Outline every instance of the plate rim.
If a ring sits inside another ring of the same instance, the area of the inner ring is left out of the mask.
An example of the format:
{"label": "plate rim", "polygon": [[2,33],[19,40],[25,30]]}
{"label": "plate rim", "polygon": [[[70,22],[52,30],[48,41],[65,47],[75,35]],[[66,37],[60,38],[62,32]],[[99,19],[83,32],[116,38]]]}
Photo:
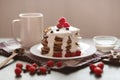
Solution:
{"label": "plate rim", "polygon": [[51,57],[47,56],[38,54],[40,55],[33,54],[36,52],[33,52],[33,49],[36,49],[37,52],[38,50],[40,54],[40,52],[37,48],[41,45],[42,47],[42,44],[41,43],[34,45],[30,48],[30,53],[35,56],[48,59],[62,60],[69,60],[81,58],[89,56],[93,54],[95,54],[93,53],[97,50],[91,51],[86,51],[89,49],[93,48],[93,46],[91,46],[88,44],[84,42],[77,42],[80,44],[84,44],[89,46],[89,47],[85,52],[85,53],[89,53],[90,54],[86,56],[82,56],[68,57],[60,58],[62,57],[58,58],[60,57],[53,57],[49,56]]}

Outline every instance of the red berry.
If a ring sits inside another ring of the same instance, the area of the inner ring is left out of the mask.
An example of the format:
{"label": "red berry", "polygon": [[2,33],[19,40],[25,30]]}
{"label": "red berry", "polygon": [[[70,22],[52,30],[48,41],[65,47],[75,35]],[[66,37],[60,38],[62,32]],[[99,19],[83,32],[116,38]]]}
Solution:
{"label": "red berry", "polygon": [[97,64],[97,67],[100,67],[102,70],[104,68],[104,64],[105,63],[101,62]]}
{"label": "red berry", "polygon": [[93,64],[89,64],[91,65],[89,67],[92,72],[94,72],[94,68],[97,67]]}
{"label": "red berry", "polygon": [[67,22],[65,22],[64,25],[65,28],[70,27],[70,24]]}
{"label": "red berry", "polygon": [[29,70],[31,66],[32,65],[28,64],[26,66],[26,70],[29,71]]}
{"label": "red berry", "polygon": [[80,56],[81,55],[81,51],[76,51],[76,56]]}
{"label": "red berry", "polygon": [[55,53],[54,52],[53,57],[62,57],[62,53]]}
{"label": "red berry", "polygon": [[45,67],[41,66],[39,69],[42,74],[46,74],[47,73],[47,69]]}
{"label": "red berry", "polygon": [[57,24],[58,29],[59,28],[62,28],[63,26],[63,25],[59,23],[60,24]]}
{"label": "red berry", "polygon": [[71,53],[71,57],[73,57],[77,55],[75,54],[77,53],[73,52]]}
{"label": "red berry", "polygon": [[22,71],[21,68],[17,67],[16,66],[15,73],[17,76],[20,76]]}
{"label": "red berry", "polygon": [[66,52],[65,57],[71,57],[72,56],[71,53],[67,53]]}
{"label": "red berry", "polygon": [[57,67],[61,67],[63,63],[60,61],[56,63]]}
{"label": "red berry", "polygon": [[97,75],[101,75],[103,71],[100,67],[95,67],[94,69],[94,73]]}
{"label": "red berry", "polygon": [[54,65],[54,61],[53,60],[49,60],[47,63],[48,68],[49,67],[53,67]]}
{"label": "red berry", "polygon": [[59,23],[62,24],[64,24],[66,21],[67,20],[63,17],[59,19]]}
{"label": "red berry", "polygon": [[18,63],[17,62],[16,67],[18,67],[22,69],[23,65],[24,64]]}
{"label": "red berry", "polygon": [[33,63],[32,66],[34,66],[36,68],[38,65],[35,63]]}
{"label": "red berry", "polygon": [[31,74],[34,74],[36,70],[37,69],[33,66],[30,66],[29,70]]}

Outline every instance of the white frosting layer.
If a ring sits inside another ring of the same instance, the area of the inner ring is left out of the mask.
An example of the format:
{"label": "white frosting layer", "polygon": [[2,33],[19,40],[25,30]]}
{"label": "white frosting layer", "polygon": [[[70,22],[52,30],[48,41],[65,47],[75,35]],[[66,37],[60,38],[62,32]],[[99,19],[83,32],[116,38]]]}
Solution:
{"label": "white frosting layer", "polygon": [[[66,28],[62,28],[58,30],[60,31],[57,31],[58,28],[55,26],[54,26],[50,28],[52,29],[46,33],[48,34],[45,34],[48,36],[47,41],[48,41],[48,45],[47,45],[50,49],[49,54],[48,52],[47,56],[52,56],[54,52],[53,50],[54,46],[55,38],[56,36],[62,38],[63,39],[62,42],[62,46],[61,47],[63,51],[62,52],[62,56],[63,58],[66,52],[66,48],[69,35],[72,41],[71,46],[71,47],[70,51],[73,52],[77,51],[79,48],[80,47],[75,44],[79,41],[79,38],[77,38],[81,35],[79,35],[80,29],[70,26],[68,31],[67,29],[66,31]],[[53,31],[53,33],[50,32]]]}

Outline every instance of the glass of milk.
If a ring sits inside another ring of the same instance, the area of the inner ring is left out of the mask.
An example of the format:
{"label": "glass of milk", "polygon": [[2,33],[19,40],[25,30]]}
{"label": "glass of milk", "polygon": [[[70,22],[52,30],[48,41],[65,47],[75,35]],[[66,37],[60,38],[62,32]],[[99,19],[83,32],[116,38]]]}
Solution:
{"label": "glass of milk", "polygon": [[93,39],[97,50],[104,52],[109,52],[109,51],[114,49],[116,46],[117,41],[118,41],[117,37],[111,36],[94,36]]}

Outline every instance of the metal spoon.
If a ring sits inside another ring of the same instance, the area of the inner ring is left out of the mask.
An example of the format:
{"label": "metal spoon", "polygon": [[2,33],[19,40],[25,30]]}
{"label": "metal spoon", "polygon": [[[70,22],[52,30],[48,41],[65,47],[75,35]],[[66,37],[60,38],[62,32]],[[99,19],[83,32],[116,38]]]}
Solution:
{"label": "metal spoon", "polygon": [[25,50],[22,48],[17,48],[19,49],[15,49],[12,53],[11,56],[10,56],[1,63],[0,64],[0,68],[1,68],[7,64],[11,59],[14,59],[12,58],[19,54],[23,54]]}

